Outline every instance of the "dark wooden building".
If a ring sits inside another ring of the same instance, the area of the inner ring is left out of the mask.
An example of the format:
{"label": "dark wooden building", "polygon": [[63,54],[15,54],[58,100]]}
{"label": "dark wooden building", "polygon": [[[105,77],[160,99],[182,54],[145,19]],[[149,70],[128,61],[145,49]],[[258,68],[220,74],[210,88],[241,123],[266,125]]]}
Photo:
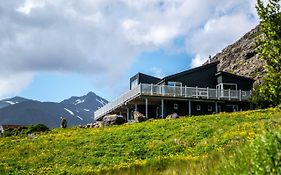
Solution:
{"label": "dark wooden building", "polygon": [[139,73],[134,76],[130,79],[130,90],[115,101],[111,102],[95,112],[95,117],[97,120],[108,114],[115,113],[125,115],[129,121],[132,117],[131,113],[134,111],[138,111],[144,114],[148,118],[165,118],[168,114],[176,113],[181,116],[186,115],[197,115],[210,114],[216,112],[220,112],[224,111],[228,112],[242,110],[247,110],[251,108],[251,105],[249,99],[254,80],[249,78],[244,77],[221,71],[217,71],[218,62],[208,64],[165,77],[161,79],[156,77]]}

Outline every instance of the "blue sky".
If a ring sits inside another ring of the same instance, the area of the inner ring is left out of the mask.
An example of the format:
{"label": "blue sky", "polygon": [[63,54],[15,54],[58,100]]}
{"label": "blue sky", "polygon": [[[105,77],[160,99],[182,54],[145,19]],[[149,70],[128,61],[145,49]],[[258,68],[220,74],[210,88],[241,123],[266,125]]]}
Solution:
{"label": "blue sky", "polygon": [[92,91],[109,100],[113,99],[129,88],[129,78],[135,74],[141,72],[161,77],[198,66],[207,60],[208,55],[214,55],[219,52],[225,47],[238,39],[259,23],[255,8],[255,0],[141,0],[137,1],[131,0],[97,0],[93,1],[87,0],[9,0],[0,3],[0,56],[0,98],[8,98],[16,95],[43,101],[60,101],[73,95],[80,96]]}
{"label": "blue sky", "polygon": [[132,66],[126,74],[122,77],[119,78],[123,80],[121,88],[117,87],[114,89],[108,89],[106,84],[103,85],[106,87],[96,88],[94,80],[92,80],[91,75],[70,74],[52,73],[42,73],[38,74],[33,78],[32,82],[29,87],[22,91],[19,96],[27,97],[32,99],[36,99],[42,101],[56,101],[58,102],[73,95],[80,96],[87,94],[90,90],[103,97],[110,100],[113,99],[125,90],[128,90],[129,86],[129,78],[139,72],[160,77],[163,77],[167,75],[176,73],[190,68],[190,63],[191,59],[187,59],[188,55],[185,53],[168,53],[165,51],[160,49],[160,50],[151,52],[143,53],[138,56],[134,61]]}

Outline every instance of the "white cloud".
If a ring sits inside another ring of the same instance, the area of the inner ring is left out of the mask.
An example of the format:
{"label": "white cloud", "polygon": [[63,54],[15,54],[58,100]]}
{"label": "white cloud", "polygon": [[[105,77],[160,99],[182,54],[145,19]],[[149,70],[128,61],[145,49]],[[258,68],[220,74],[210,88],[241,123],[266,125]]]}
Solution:
{"label": "white cloud", "polygon": [[33,74],[29,73],[19,73],[21,74],[5,75],[1,75],[0,78],[0,98],[4,98],[8,97],[12,95],[15,95],[24,89],[31,83],[33,76]]}
{"label": "white cloud", "polygon": [[[186,37],[187,53],[195,55],[194,65],[201,63],[207,55],[215,53],[223,47],[236,39],[252,27],[256,17],[254,13],[253,0],[169,0],[165,1],[161,0],[97,0],[93,1],[83,0],[27,0],[23,1],[9,0],[0,3],[0,74],[7,73],[15,76],[25,72],[37,73],[42,71],[92,74],[94,79],[101,77],[110,79],[113,84],[120,81],[137,56],[143,52],[156,50],[162,48],[169,48],[174,39],[181,37]],[[3,89],[0,94],[8,94]],[[19,90],[9,89],[12,93]]]}
{"label": "white cloud", "polygon": [[251,16],[247,14],[241,13],[237,13],[211,18],[205,23],[204,27],[194,32],[191,37],[187,39],[186,44],[187,51],[196,55],[192,61],[192,67],[196,67],[201,65],[209,59],[209,55],[213,56],[224,48],[228,45],[233,43],[243,36],[247,32],[251,30],[257,24],[257,20]]}
{"label": "white cloud", "polygon": [[152,67],[151,69],[152,73],[153,71],[152,76],[154,76],[158,78],[164,78],[165,76],[165,75],[162,69],[157,67]]}
{"label": "white cloud", "polygon": [[32,9],[36,8],[40,7],[39,8],[44,6],[45,2],[44,4],[44,1],[40,0],[26,0],[23,4],[19,6],[16,10],[25,14],[28,15]]}

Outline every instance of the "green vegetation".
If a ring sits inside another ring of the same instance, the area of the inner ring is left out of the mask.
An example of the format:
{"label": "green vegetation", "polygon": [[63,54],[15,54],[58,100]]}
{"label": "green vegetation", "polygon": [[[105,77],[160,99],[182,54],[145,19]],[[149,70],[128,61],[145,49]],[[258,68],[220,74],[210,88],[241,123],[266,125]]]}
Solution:
{"label": "green vegetation", "polygon": [[41,124],[37,124],[37,125],[26,126],[22,126],[17,128],[10,128],[6,130],[5,129],[4,136],[8,137],[6,136],[17,136],[30,134],[34,133],[50,131],[50,129],[45,125]]}
{"label": "green vegetation", "polygon": [[260,39],[257,44],[259,46],[257,50],[260,55],[262,59],[264,59],[266,63],[265,67],[266,71],[266,74],[263,79],[262,84],[255,88],[252,99],[254,103],[256,103],[258,107],[264,108],[270,106],[276,106],[281,104],[281,25],[280,0],[270,0],[266,6],[264,5],[262,0],[257,0],[257,10],[261,21],[260,28],[262,33],[263,38]]}
{"label": "green vegetation", "polygon": [[[272,168],[276,172],[281,170],[276,169],[277,164],[273,164],[266,158],[275,155],[273,162],[280,160],[280,136],[275,134],[269,134],[274,131],[279,131],[281,122],[281,110],[277,108],[273,109],[231,113],[216,114],[207,116],[187,117],[178,119],[154,120],[149,120],[142,123],[130,124],[119,126],[113,126],[102,128],[94,128],[82,129],[78,128],[60,129],[55,129],[46,133],[40,133],[32,138],[21,136],[4,137],[0,138],[0,155],[1,159],[0,164],[0,174],[92,174],[96,173],[105,174],[154,174],[218,174],[215,172],[227,174],[242,174],[251,171],[257,174],[264,169]],[[263,149],[269,150],[265,153]],[[260,162],[259,159],[266,160]],[[265,138],[269,140],[264,142]],[[278,142],[277,148],[275,142]]]}

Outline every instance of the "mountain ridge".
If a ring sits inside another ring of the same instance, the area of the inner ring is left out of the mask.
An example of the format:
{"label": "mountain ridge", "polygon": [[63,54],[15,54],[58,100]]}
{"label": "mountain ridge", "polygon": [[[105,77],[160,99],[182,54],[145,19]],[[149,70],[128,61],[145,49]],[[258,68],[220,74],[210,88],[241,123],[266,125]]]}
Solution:
{"label": "mountain ridge", "polygon": [[[0,100],[0,124],[6,124],[29,125],[41,123],[46,125],[51,128],[59,127],[60,117],[66,118],[69,126],[91,123],[95,122],[94,121],[94,112],[101,107],[109,102],[91,91],[85,95],[81,96],[73,96],[60,102],[44,102],[38,101],[16,96],[16,97]],[[74,103],[75,101],[79,101],[79,103]]]}

